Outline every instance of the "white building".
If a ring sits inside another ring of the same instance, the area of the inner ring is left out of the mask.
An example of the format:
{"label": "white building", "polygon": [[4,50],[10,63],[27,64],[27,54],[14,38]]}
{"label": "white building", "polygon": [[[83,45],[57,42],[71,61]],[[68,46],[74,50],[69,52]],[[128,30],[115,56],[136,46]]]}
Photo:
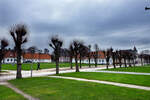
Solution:
{"label": "white building", "polygon": [[[22,55],[21,60],[22,64],[24,62],[36,62],[34,63],[39,62],[43,62],[47,63],[51,62],[51,55],[47,54],[40,53],[42,54],[36,53],[32,54],[30,53],[26,53]],[[12,51],[7,51],[4,57],[4,60],[1,62],[6,63],[16,63],[17,62],[17,58],[16,53],[15,53]]]}
{"label": "white building", "polygon": [[[106,64],[106,60],[103,52],[101,51],[99,51],[98,54],[97,64]],[[70,62],[70,57],[60,57],[59,60],[61,62]],[[91,57],[90,62],[91,64],[95,64],[95,61],[94,56],[95,52],[91,52]],[[86,57],[85,57],[80,61],[83,63],[88,64],[89,63],[89,59]],[[75,63],[75,58],[74,59],[73,57],[72,62]],[[109,63],[112,64],[112,59],[110,59]],[[78,58],[78,63],[79,61],[79,56]]]}
{"label": "white building", "polygon": [[23,61],[26,62],[36,62],[34,63],[39,62],[50,63],[51,61],[51,56],[49,54],[37,53],[32,54],[30,53],[25,53],[23,56]]}

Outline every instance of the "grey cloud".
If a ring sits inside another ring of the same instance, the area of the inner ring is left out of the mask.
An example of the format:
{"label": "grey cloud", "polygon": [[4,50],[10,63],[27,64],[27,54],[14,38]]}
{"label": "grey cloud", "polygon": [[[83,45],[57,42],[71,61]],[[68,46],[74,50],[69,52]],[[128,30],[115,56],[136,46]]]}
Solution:
{"label": "grey cloud", "polygon": [[129,48],[134,43],[130,42],[133,41],[138,46],[149,46],[149,40],[150,22],[149,17],[150,12],[144,10],[145,5],[146,7],[146,2],[141,0],[107,0],[109,1],[103,0],[57,0],[53,1],[29,0],[3,0],[5,1],[0,0],[0,29],[7,30],[9,26],[13,24],[22,22],[28,25],[29,31],[31,35],[30,36],[29,43],[26,45],[36,45],[42,48],[48,47],[47,43],[49,35],[58,34],[63,38],[64,38],[65,44],[64,46],[68,46],[68,45],[72,39],[77,38],[83,39],[87,44],[91,44],[98,43],[101,48],[107,48],[111,46],[118,48]]}

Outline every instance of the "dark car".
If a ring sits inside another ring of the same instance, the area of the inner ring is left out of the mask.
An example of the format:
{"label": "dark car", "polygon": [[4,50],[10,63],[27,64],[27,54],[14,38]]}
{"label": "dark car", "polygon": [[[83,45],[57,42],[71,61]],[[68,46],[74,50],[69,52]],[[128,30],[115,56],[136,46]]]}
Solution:
{"label": "dark car", "polygon": [[32,61],[26,61],[23,63],[32,63]]}

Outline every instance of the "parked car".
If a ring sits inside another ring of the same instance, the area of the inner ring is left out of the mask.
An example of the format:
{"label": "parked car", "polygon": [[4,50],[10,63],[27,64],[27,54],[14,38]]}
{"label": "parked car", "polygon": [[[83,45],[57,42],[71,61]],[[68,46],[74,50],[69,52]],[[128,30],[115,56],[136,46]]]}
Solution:
{"label": "parked car", "polygon": [[26,61],[23,63],[32,63],[32,61]]}

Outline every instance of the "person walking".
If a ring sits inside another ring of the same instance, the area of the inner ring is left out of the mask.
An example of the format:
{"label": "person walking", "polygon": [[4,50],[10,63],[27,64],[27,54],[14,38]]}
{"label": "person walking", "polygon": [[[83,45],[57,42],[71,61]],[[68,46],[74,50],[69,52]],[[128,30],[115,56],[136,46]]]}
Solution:
{"label": "person walking", "polygon": [[40,68],[40,63],[38,61],[37,66],[37,70],[41,69]]}

